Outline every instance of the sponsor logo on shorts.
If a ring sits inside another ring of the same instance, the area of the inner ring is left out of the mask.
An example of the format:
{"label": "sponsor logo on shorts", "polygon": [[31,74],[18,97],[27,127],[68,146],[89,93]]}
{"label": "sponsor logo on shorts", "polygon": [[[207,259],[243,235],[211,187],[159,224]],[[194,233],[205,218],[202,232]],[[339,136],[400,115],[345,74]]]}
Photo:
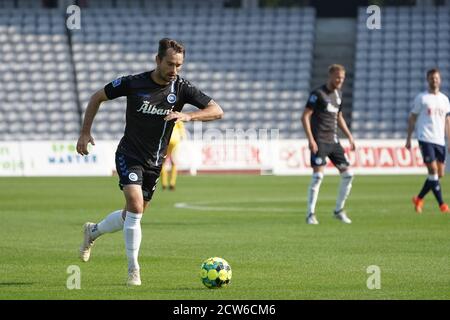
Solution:
{"label": "sponsor logo on shorts", "polygon": [[345,169],[349,166],[345,163],[339,163],[341,164],[336,164],[336,167],[339,169]]}
{"label": "sponsor logo on shorts", "polygon": [[134,182],[138,180],[138,177],[136,173],[130,173],[128,177],[130,181],[133,181]]}
{"label": "sponsor logo on shorts", "polygon": [[316,165],[321,165],[322,163],[323,162],[321,158],[316,158],[314,161]]}

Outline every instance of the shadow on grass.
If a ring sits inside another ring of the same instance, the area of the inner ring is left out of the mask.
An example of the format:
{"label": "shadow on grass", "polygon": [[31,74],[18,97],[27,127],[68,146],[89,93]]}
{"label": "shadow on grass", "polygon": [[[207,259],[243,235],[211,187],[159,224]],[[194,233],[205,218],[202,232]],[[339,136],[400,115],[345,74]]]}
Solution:
{"label": "shadow on grass", "polygon": [[216,291],[205,287],[184,287],[164,288],[160,288],[154,287],[153,288],[151,284],[146,284],[144,281],[141,286],[128,286],[123,283],[114,283],[105,285],[101,285],[98,287],[105,287],[123,289],[143,291],[149,291],[153,293],[164,293],[176,291],[202,291],[209,290]]}

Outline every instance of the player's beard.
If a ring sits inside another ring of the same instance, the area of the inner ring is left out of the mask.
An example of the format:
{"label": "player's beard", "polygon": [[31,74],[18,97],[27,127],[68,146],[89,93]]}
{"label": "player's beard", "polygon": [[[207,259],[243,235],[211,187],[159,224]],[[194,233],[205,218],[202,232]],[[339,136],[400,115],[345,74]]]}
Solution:
{"label": "player's beard", "polygon": [[160,76],[164,81],[168,83],[174,80],[176,76],[173,76],[173,78],[168,74],[163,74],[161,71]]}
{"label": "player's beard", "polygon": [[435,83],[429,85],[429,87],[430,91],[433,92],[438,92],[439,90],[439,84],[433,84]]}
{"label": "player's beard", "polygon": [[167,78],[166,76],[167,81],[171,82],[172,81],[176,79],[176,75],[170,76],[171,75],[167,75]]}
{"label": "player's beard", "polygon": [[336,84],[335,87],[335,91],[336,89],[339,90],[342,88],[343,84],[343,82]]}

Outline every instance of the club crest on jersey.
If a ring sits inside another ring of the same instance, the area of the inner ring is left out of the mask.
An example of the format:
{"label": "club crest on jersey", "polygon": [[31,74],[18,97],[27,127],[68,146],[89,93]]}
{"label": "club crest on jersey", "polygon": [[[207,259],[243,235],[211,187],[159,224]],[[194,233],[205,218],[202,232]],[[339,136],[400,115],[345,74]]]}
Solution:
{"label": "club crest on jersey", "polygon": [[175,103],[177,98],[175,94],[171,93],[167,96],[167,101],[170,103]]}
{"label": "club crest on jersey", "polygon": [[119,86],[121,83],[122,78],[118,78],[112,81],[112,86],[115,87]]}
{"label": "club crest on jersey", "polygon": [[315,103],[317,101],[318,97],[316,95],[312,94],[309,99],[310,104],[311,103]]}

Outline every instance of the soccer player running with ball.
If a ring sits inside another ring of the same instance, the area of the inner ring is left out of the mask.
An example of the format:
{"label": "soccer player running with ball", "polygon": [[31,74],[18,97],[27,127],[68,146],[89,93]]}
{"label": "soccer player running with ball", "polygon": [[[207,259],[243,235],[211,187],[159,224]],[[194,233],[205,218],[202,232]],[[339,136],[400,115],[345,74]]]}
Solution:
{"label": "soccer player running with ball", "polygon": [[324,170],[327,156],[339,171],[341,176],[341,181],[333,217],[349,225],[351,221],[344,210],[344,205],[352,186],[353,174],[349,169],[349,164],[338,138],[337,129],[339,127],[348,139],[352,150],[356,150],[354,140],[342,114],[342,94],[341,90],[345,77],[345,69],[342,65],[334,64],[328,67],[328,78],[327,83],[312,91],[306,104],[302,117],[303,126],[309,143],[309,148],[311,152],[311,165],[313,169],[312,181],[309,187],[306,223],[315,225],[319,223],[316,217],[315,212],[319,191],[324,175]]}
{"label": "soccer player running with ball", "polygon": [[[222,118],[223,114],[221,107],[208,96],[178,75],[184,61],[185,49],[182,45],[174,40],[166,38],[160,40],[155,70],[116,79],[92,95],[86,110],[80,136],[77,145],[77,152],[82,155],[88,155],[88,143],[94,144],[91,129],[94,118],[102,102],[123,96],[127,96],[126,121],[125,131],[116,151],[116,166],[119,177],[119,185],[125,197],[125,207],[111,213],[98,223],[87,222],[84,226],[84,240],[80,250],[80,259],[85,262],[89,260],[92,246],[97,238],[104,234],[123,230],[128,266],[128,285],[141,285],[138,255],[142,237],[140,221],[156,187],[175,121],[208,121]],[[189,113],[182,113],[182,107],[187,103],[196,106],[201,110]]]}
{"label": "soccer player running with ball", "polygon": [[[411,149],[411,137],[415,128],[416,134],[423,159],[428,171],[428,176],[419,194],[412,199],[416,213],[422,213],[424,202],[424,198],[429,191],[432,191],[439,205],[440,211],[444,213],[450,212],[448,206],[443,200],[439,179],[444,176],[445,170],[445,160],[447,151],[445,145],[445,133],[450,140],[450,121],[449,117],[450,109],[450,105],[448,97],[440,92],[441,77],[438,69],[430,69],[427,73],[428,90],[417,95],[414,101],[414,104],[409,116],[407,136],[405,147],[409,150]],[[448,149],[450,152],[450,144]]]}

